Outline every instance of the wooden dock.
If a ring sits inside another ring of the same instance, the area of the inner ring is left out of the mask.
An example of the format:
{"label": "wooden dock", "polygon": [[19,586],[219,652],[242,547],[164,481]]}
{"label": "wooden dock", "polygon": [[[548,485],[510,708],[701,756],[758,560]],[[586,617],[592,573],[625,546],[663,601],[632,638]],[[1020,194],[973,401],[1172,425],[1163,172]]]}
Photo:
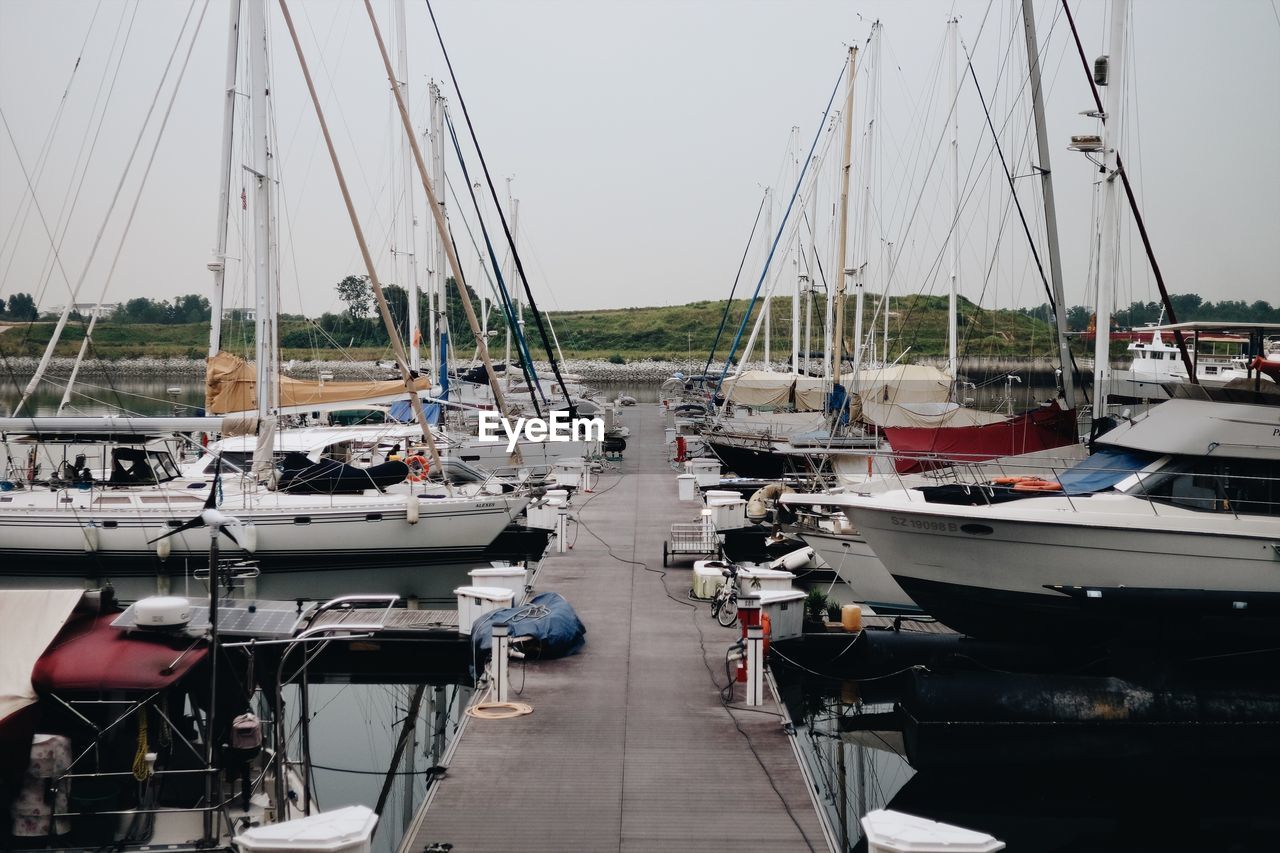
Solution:
{"label": "wooden dock", "polygon": [[673,522],[695,520],[698,504],[678,502],[658,408],[648,404],[625,412],[632,434],[624,463],[602,475],[592,494],[573,499],[582,523],[569,530],[570,553],[548,555],[537,583],[538,591],[557,590],[576,608],[588,631],[586,648],[575,657],[512,667],[512,681],[535,712],[513,720],[469,720],[445,775],[407,830],[400,851],[419,853],[432,844],[450,843],[457,852],[518,849],[528,851],[738,850],[744,846],[775,851],[819,851],[828,846],[777,706],[736,710],[722,705],[719,689],[725,684],[725,653],[739,630],[719,628],[705,605],[687,606],[691,569],[685,562],[662,573],[662,544]]}

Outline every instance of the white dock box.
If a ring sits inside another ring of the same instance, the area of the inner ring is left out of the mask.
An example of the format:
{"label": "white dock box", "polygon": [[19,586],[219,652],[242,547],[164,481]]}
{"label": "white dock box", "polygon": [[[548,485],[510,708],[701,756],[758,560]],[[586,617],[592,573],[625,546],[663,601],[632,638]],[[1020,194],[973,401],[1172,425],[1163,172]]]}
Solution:
{"label": "white dock box", "polygon": [[585,463],[582,458],[560,458],[555,461],[552,472],[552,479],[557,485],[578,487],[581,483]]}
{"label": "white dock box", "polygon": [[470,635],[472,626],[478,619],[496,610],[512,607],[514,597],[511,590],[501,587],[463,586],[454,590],[457,600],[459,619],[459,633]]}
{"label": "white dock box", "polygon": [[368,853],[372,848],[371,842],[378,815],[370,808],[363,806],[350,806],[279,823],[254,827],[246,830],[235,837],[235,845],[244,853],[301,853],[306,850],[327,853]]}
{"label": "white dock box", "polygon": [[716,459],[699,458],[686,461],[687,471],[695,475],[698,485],[704,488],[712,488],[719,485],[721,477],[721,462]]}
{"label": "white dock box", "polygon": [[790,592],[794,591],[792,586],[795,576],[792,572],[763,567],[741,568],[738,575],[738,584],[740,593],[744,594],[750,592]]}
{"label": "white dock box", "polygon": [[544,500],[530,505],[526,510],[527,527],[545,530],[556,530],[557,522],[561,507],[554,505],[553,502]]}
{"label": "white dock box", "polygon": [[738,492],[730,490],[706,489],[704,493],[706,505],[712,512],[712,521],[717,530],[736,529],[747,526],[746,515],[746,502]]}
{"label": "white dock box", "polygon": [[860,819],[867,839],[869,853],[994,853],[1004,849],[1006,845],[991,835],[891,810],[876,809]]}
{"label": "white dock box", "polygon": [[676,476],[678,491],[678,499],[681,501],[692,501],[697,499],[697,486],[695,474],[681,474]]}
{"label": "white dock box", "polygon": [[511,592],[514,600],[523,596],[527,582],[527,570],[519,566],[504,566],[472,569],[468,574],[474,586],[492,588],[505,588]]}
{"label": "white dock box", "polygon": [[806,593],[802,591],[763,591],[758,593],[762,614],[768,615],[770,622],[770,634],[772,641],[801,637],[803,632],[803,613]]}
{"label": "white dock box", "polygon": [[724,581],[723,570],[730,565],[726,562],[718,560],[698,560],[694,562],[693,577],[693,597],[708,600],[714,597],[716,591]]}

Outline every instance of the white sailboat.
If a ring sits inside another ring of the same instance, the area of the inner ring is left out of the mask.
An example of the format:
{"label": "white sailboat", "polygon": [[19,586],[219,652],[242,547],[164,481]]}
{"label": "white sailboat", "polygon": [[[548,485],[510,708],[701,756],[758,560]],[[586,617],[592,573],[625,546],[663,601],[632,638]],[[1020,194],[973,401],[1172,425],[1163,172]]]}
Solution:
{"label": "white sailboat", "polygon": [[[197,530],[161,538],[199,513],[213,489],[216,504],[239,517],[247,530],[237,555],[255,563],[258,593],[285,597],[324,597],[356,584],[364,590],[430,598],[447,595],[469,565],[483,562],[486,549],[527,504],[529,498],[515,494],[443,497],[420,490],[392,495],[375,486],[354,494],[296,494],[276,489],[272,456],[276,420],[280,406],[275,325],[277,311],[272,162],[268,154],[268,47],[263,0],[250,0],[248,36],[254,161],[246,166],[253,176],[254,262],[257,289],[255,419],[237,426],[213,419],[200,426],[174,422],[168,428],[152,419],[133,423],[127,418],[88,418],[56,423],[35,419],[9,419],[0,425],[10,447],[14,439],[56,460],[59,445],[88,442],[103,445],[98,471],[75,470],[70,477],[39,478],[34,464],[24,471],[10,459],[10,469],[17,469],[0,498],[0,575],[8,585],[81,585],[86,578],[113,583],[124,599],[166,590],[176,580],[207,566],[207,535]],[[182,477],[167,449],[154,441],[159,435],[187,429],[257,434],[253,462],[247,475],[221,477],[217,482]],[[239,39],[239,19],[233,18],[231,40]]]}

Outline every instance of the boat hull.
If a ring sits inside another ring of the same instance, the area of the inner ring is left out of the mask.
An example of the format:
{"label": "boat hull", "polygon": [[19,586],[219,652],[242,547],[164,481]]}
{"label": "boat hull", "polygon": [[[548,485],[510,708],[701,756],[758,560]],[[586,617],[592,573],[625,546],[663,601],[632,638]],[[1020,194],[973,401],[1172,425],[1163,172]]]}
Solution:
{"label": "boat hull", "polygon": [[859,600],[869,605],[877,612],[920,612],[920,608],[892,576],[862,536],[854,533],[841,534],[801,529],[796,532],[854,593]]}
{"label": "boat hull", "polygon": [[[1278,537],[1263,521],[1162,509],[1163,515],[1154,515],[1144,501],[1098,496],[1074,499],[1075,503],[1094,502],[1088,514],[1053,508],[1067,499],[1035,498],[1046,510],[1029,510],[1029,518],[1011,518],[988,507],[960,507],[924,504],[892,504],[870,498],[842,507],[899,584],[920,607],[954,629],[978,637],[998,639],[1061,639],[1089,627],[1139,626],[1178,611],[1218,616],[1252,630],[1271,631],[1267,617],[1280,599],[1280,554],[1274,546]],[[1202,610],[1219,606],[1226,612],[1207,614]],[[1147,506],[1147,516],[1138,515],[1138,506]]]}
{"label": "boat hull", "polygon": [[[482,500],[455,501],[419,499],[419,521],[409,524],[405,499],[373,502],[345,511],[303,505],[253,509],[223,505],[222,510],[253,528],[254,549],[249,551],[224,536],[219,540],[221,559],[254,561],[260,573],[254,583],[258,596],[284,598],[320,598],[354,589],[368,593],[390,592],[422,598],[448,597],[453,587],[466,581],[466,569],[491,563],[491,547],[527,500],[505,496]],[[191,512],[182,510],[7,510],[0,518],[0,582],[10,586],[84,585],[110,581],[122,599],[151,594],[208,568],[209,529],[201,527],[168,536],[168,554],[153,540],[172,532]]]}

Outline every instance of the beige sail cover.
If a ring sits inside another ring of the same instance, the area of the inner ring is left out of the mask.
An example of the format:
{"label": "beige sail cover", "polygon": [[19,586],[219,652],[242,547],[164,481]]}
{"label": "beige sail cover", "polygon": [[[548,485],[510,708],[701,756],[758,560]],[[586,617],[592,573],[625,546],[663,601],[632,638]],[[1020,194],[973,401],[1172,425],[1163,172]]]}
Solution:
{"label": "beige sail cover", "polygon": [[[221,352],[207,361],[206,392],[206,409],[209,414],[222,415],[229,413],[250,411],[256,408],[256,369],[254,364],[229,353]],[[343,402],[353,402],[405,393],[404,385],[400,380],[323,382],[295,379],[281,374],[280,379],[280,406],[303,408]],[[414,389],[423,392],[431,389],[430,378],[420,376],[414,383]]]}
{"label": "beige sail cover", "polygon": [[722,385],[722,390],[729,400],[741,405],[761,407],[784,407],[790,404],[792,390],[796,377],[792,374],[758,370],[745,370],[740,374],[725,379]]}
{"label": "beige sail cover", "polygon": [[795,380],[794,393],[795,407],[796,411],[823,411],[829,390],[829,382],[821,377],[797,376]]}

